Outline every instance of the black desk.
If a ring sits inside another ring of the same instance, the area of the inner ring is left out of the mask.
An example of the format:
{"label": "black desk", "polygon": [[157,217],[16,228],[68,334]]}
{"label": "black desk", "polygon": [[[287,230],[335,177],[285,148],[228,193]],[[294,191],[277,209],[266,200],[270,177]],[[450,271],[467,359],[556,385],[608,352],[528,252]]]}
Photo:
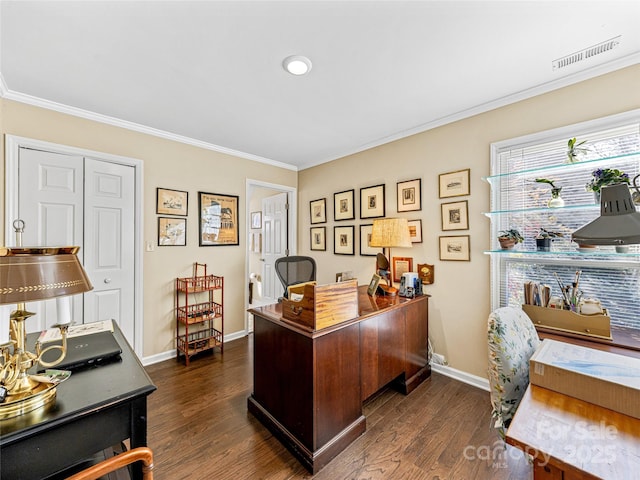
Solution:
{"label": "black desk", "polygon": [[[5,480],[45,479],[82,462],[101,451],[128,439],[132,448],[147,445],[147,396],[156,389],[140,362],[115,323],[115,336],[122,349],[121,360],[85,370],[74,372],[69,379],[58,386],[56,400],[44,408],[19,417],[0,421],[0,479]],[[141,470],[139,464],[134,471],[134,478],[141,478]],[[31,342],[35,341],[35,335],[29,335]]]}

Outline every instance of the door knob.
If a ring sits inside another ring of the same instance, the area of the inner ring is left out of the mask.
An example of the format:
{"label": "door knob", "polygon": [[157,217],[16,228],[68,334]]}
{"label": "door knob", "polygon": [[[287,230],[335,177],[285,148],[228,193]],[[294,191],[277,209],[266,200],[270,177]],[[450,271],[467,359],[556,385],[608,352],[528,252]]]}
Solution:
{"label": "door knob", "polygon": [[105,284],[107,284],[111,283],[111,278],[105,278],[104,281]]}

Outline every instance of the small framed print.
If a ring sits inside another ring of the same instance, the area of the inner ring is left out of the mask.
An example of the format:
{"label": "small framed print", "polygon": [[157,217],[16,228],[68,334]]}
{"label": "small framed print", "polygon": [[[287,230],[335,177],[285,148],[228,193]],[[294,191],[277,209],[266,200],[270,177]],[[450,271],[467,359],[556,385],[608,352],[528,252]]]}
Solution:
{"label": "small framed print", "polygon": [[254,229],[261,229],[262,227],[262,212],[258,211],[256,212],[251,212],[251,228]]}
{"label": "small framed print", "polygon": [[470,193],[470,169],[456,171],[442,174],[439,175],[439,198],[444,198],[469,195]]}
{"label": "small framed print", "polygon": [[360,189],[360,218],[363,219],[385,217],[385,184],[373,186]]}
{"label": "small framed print", "polygon": [[187,216],[188,212],[188,193],[189,192],[162,188],[157,188],[157,203],[156,212],[157,214],[166,215]]}
{"label": "small framed print", "polygon": [[426,285],[434,283],[434,265],[424,264],[418,264],[417,271],[422,283]]}
{"label": "small framed print", "polygon": [[464,235],[462,236],[440,236],[439,240],[440,260],[447,261],[470,261],[470,235]]}
{"label": "small framed print", "polygon": [[312,227],[310,230],[311,242],[310,249],[317,251],[326,251],[326,227]]}
{"label": "small framed print", "polygon": [[355,218],[354,201],[354,190],[353,189],[340,192],[334,194],[334,220],[338,221],[347,220],[351,220]]}
{"label": "small framed print", "polygon": [[411,180],[397,183],[397,212],[417,211],[421,210],[421,179]]}
{"label": "small framed print", "polygon": [[402,276],[402,274],[408,272],[412,272],[412,266],[413,259],[410,257],[392,257],[393,275],[393,282],[400,283]]}
{"label": "small framed print", "polygon": [[360,225],[360,256],[376,256],[377,254],[382,252],[382,248],[378,247],[370,247],[370,241],[372,233],[373,224],[369,224],[365,225]]}
{"label": "small framed print", "polygon": [[445,203],[441,204],[441,210],[442,230],[444,231],[459,230],[469,230],[468,217],[468,201],[464,201]]}
{"label": "small framed print", "polygon": [[251,232],[250,238],[250,242],[251,242],[250,248],[253,253],[261,253],[262,249],[262,233],[256,232]]}
{"label": "small framed print", "polygon": [[377,274],[373,274],[373,275],[368,287],[367,292],[369,296],[374,296],[377,290],[379,284],[381,280],[381,277]]}
{"label": "small framed print", "polygon": [[422,243],[422,224],[420,219],[416,220],[408,220],[408,222],[410,237],[412,243]]}
{"label": "small framed print", "polygon": [[186,246],[186,218],[178,218],[158,217],[158,246]]}
{"label": "small framed print", "polygon": [[354,255],[354,226],[338,226],[334,228],[334,254],[347,255]]}
{"label": "small framed print", "polygon": [[326,223],[326,198],[310,201],[310,223],[315,224]]}

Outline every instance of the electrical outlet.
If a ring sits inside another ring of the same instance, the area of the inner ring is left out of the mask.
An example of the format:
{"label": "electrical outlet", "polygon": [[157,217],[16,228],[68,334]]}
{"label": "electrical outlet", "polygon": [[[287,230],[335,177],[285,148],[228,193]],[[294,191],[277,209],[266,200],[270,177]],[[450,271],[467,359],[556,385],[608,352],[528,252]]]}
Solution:
{"label": "electrical outlet", "polygon": [[154,250],[154,246],[152,242],[146,242],[146,251],[149,252],[153,252]]}

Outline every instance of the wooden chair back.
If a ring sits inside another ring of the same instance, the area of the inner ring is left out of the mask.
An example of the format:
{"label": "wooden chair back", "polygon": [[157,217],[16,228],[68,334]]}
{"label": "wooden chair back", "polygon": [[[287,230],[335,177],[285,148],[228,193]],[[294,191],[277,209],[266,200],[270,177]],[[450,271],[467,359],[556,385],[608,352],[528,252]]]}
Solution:
{"label": "wooden chair back", "polygon": [[95,480],[109,473],[129,465],[138,461],[142,461],[143,480],[153,480],[153,454],[151,449],[147,447],[138,447],[114,456],[110,458],[79,472],[72,476],[67,478],[67,480]]}

